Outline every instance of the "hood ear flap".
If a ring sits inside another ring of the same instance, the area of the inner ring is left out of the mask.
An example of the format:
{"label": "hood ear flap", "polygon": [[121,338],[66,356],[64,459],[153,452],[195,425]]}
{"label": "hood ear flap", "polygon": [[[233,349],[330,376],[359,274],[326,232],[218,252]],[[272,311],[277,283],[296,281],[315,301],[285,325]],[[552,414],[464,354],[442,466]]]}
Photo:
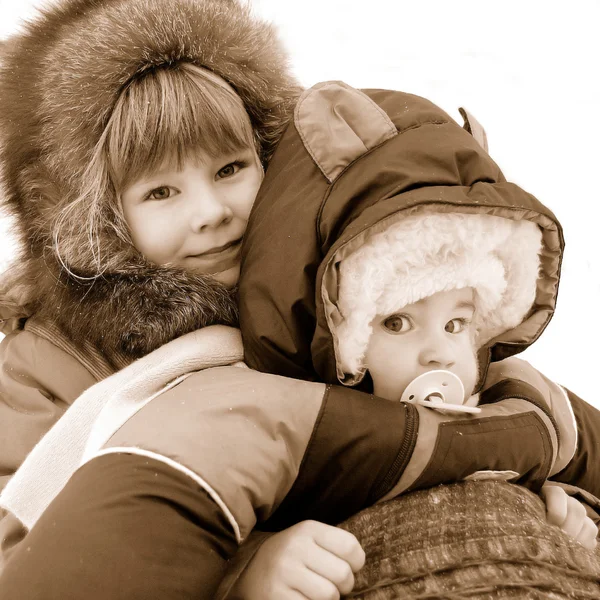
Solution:
{"label": "hood ear flap", "polygon": [[295,110],[295,124],[306,149],[328,181],[333,182],[350,163],[380,144],[397,135],[397,129],[386,112],[362,92],[342,82],[326,82],[317,85],[305,92],[301,97]]}
{"label": "hood ear flap", "polygon": [[458,110],[463,118],[464,123],[463,128],[470,133],[486,152],[489,151],[487,134],[483,127],[471,113],[461,106]]}

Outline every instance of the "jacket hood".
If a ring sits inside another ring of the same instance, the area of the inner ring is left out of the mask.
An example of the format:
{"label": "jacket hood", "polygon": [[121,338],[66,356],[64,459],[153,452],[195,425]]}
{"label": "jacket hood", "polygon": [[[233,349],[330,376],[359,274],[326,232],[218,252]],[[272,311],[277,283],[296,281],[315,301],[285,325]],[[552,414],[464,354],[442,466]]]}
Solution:
{"label": "jacket hood", "polygon": [[[252,16],[249,7],[232,0],[65,0],[45,9],[4,45],[0,76],[3,106],[0,112],[0,158],[7,206],[17,220],[22,248],[18,271],[19,290],[29,289],[17,301],[27,303],[25,313],[36,312],[57,323],[73,341],[87,339],[109,351],[117,349],[140,355],[186,331],[207,324],[214,315],[190,319],[195,309],[188,304],[205,293],[206,280],[171,269],[157,269],[109,231],[99,244],[111,255],[110,268],[102,270],[104,277],[92,283],[72,280],[53,251],[51,218],[73,199],[119,93],[130,80],[150,69],[185,61],[209,69],[227,81],[241,97],[261,145],[261,160],[266,164],[291,115],[300,90],[287,68],[287,57],[271,25]],[[94,260],[83,256],[77,271],[86,274],[86,263]],[[133,349],[129,332],[133,328],[137,341]],[[96,316],[99,307],[104,306],[101,317]],[[90,265],[90,272],[97,272],[97,266]],[[230,323],[230,315],[220,320]]]}
{"label": "jacket hood", "polygon": [[[541,231],[540,267],[533,306],[516,326],[490,339],[480,353],[481,379],[485,377],[490,361],[500,360],[524,350],[539,337],[552,316],[555,306],[564,243],[561,227],[554,215],[534,197],[506,179],[497,165],[473,136],[433,103],[417,96],[389,90],[356,90],[340,82],[324,82],[305,92],[297,105],[294,118],[279,144],[255,203],[244,242],[239,294],[240,318],[247,363],[254,368],[289,376],[355,385],[357,380],[345,377],[337,352],[335,330],[341,318],[337,298],[341,260],[363,245],[366,236],[415,215],[427,213],[475,213],[533,222]],[[364,389],[370,388],[368,378],[364,379]]]}

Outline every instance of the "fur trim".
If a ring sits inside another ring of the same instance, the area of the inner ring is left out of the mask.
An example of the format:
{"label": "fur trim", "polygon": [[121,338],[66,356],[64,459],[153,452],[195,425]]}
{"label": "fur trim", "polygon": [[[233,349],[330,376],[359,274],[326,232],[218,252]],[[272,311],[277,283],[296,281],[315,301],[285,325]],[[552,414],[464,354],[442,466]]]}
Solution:
{"label": "fur trim", "polygon": [[343,372],[354,375],[364,372],[363,360],[372,330],[371,323],[376,315],[387,315],[441,291],[471,287],[475,289],[477,342],[480,346],[503,332],[516,327],[527,315],[534,301],[540,264],[539,255],[542,245],[542,231],[533,223],[525,220],[517,221],[489,215],[454,213],[414,215],[393,224],[384,231],[371,236],[363,246],[343,260],[340,266],[339,309],[343,319],[336,331],[338,355]]}
{"label": "fur trim", "polygon": [[[142,357],[171,340],[191,331],[215,324],[237,326],[238,313],[235,292],[216,282],[212,278],[164,267],[155,267],[143,262],[137,265],[132,262],[127,268],[84,285],[71,280],[55,283],[55,300],[67,307],[75,294],[84,298],[86,312],[93,317],[94,323],[90,324],[81,313],[71,310],[59,311],[58,325],[79,343],[86,340],[91,341],[110,361],[115,354],[132,360]],[[56,312],[40,305],[35,313],[42,317],[55,318]]]}
{"label": "fur trim", "polygon": [[93,0],[74,0],[61,2],[43,13],[43,17],[29,24],[26,32],[12,41],[6,54],[2,76],[4,117],[1,121],[7,149],[2,156],[6,163],[10,200],[18,204],[15,175],[29,160],[33,151],[56,180],[68,190],[89,164],[93,149],[107,122],[119,92],[129,80],[152,67],[183,61],[188,61],[211,70],[230,83],[243,100],[264,147],[263,158],[269,157],[288,121],[299,91],[295,82],[288,72],[286,55],[270,25],[252,17],[249,8],[234,0],[112,0],[99,3]]}
{"label": "fur trim", "polygon": [[[0,316],[7,321],[5,333],[17,323],[9,322],[33,315],[56,324],[79,348],[91,343],[115,368],[143,356],[181,335],[213,324],[237,326],[238,318],[236,290],[227,288],[208,276],[197,275],[174,268],[150,265],[140,255],[132,256],[128,263],[118,270],[87,282],[78,281],[64,275],[58,280],[46,269],[40,269],[38,277],[26,282],[21,276],[11,287],[12,272],[8,271],[5,282],[10,289],[5,295]],[[32,296],[31,288],[42,290],[31,303],[25,300]],[[29,272],[34,272],[35,263],[29,266]]]}
{"label": "fur trim", "polygon": [[[59,0],[7,42],[0,71],[2,106],[0,113],[0,160],[8,208],[15,215],[22,243],[19,269],[24,302],[61,326],[76,343],[84,339],[116,351],[122,348],[138,356],[184,332],[211,322],[212,306],[221,306],[221,300],[209,299],[206,314],[201,314],[208,280],[152,266],[109,230],[100,241],[104,275],[92,285],[83,285],[67,277],[52,248],[51,216],[77,196],[79,183],[123,86],[134,77],[155,66],[187,61],[211,70],[230,83],[243,100],[262,148],[261,157],[265,165],[289,120],[300,90],[287,68],[287,57],[271,25],[252,16],[249,6],[233,0]],[[97,265],[77,264],[79,274],[97,273]],[[230,306],[218,322],[231,322]],[[226,295],[218,286],[217,297]]]}

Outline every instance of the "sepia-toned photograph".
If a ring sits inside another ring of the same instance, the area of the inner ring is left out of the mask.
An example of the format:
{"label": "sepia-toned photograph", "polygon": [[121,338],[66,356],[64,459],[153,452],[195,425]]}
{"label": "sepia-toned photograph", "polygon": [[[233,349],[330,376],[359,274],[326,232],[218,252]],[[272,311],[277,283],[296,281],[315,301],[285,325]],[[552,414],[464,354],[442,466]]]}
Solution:
{"label": "sepia-toned photograph", "polygon": [[0,600],[309,600],[600,599],[600,396],[594,350],[600,337],[600,253],[595,246],[600,219],[598,85],[600,3],[596,0],[455,1],[209,0],[0,0]]}

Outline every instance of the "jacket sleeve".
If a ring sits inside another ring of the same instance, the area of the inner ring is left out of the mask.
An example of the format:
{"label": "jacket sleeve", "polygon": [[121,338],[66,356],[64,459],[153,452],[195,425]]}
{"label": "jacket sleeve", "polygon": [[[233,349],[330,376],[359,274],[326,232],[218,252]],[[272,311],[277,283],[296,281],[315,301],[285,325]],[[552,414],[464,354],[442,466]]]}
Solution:
{"label": "jacket sleeve", "polygon": [[147,600],[151,599],[172,600],[178,599],[214,600],[214,594],[227,566],[227,560],[236,550],[237,544],[225,518],[206,493],[191,485],[186,475],[158,462],[135,456],[111,455],[94,460],[77,471],[43,514],[22,543],[14,544],[22,535],[13,527],[13,545],[8,539],[4,565],[0,563],[0,600],[63,600],[67,598]]}
{"label": "jacket sleeve", "polygon": [[512,377],[528,383],[537,390],[539,400],[547,406],[556,425],[559,437],[559,449],[549,474],[549,479],[567,485],[570,493],[578,495],[597,511],[600,507],[600,411],[567,389],[551,380],[524,360],[512,357],[491,365],[488,380],[489,385],[494,386],[499,379]]}
{"label": "jacket sleeve", "polygon": [[27,330],[20,330],[7,335],[0,344],[0,492],[30,451],[80,393],[96,381],[91,374],[75,359],[47,340]]}
{"label": "jacket sleeve", "polygon": [[216,594],[213,600],[227,600],[238,596],[233,591],[235,585],[242,575],[265,541],[275,533],[254,530],[248,537],[233,556],[228,560],[227,570],[223,579],[220,584]]}
{"label": "jacket sleeve", "polygon": [[571,391],[564,389],[565,394],[570,402],[575,420],[577,436],[575,449],[572,458],[564,469],[552,476],[551,480],[571,485],[583,491],[582,495],[596,510],[600,509],[600,411],[580,398]]}
{"label": "jacket sleeve", "polygon": [[422,406],[388,401],[334,385],[329,391],[293,486],[278,508],[261,527],[267,530],[281,530],[301,520],[310,519],[336,524],[372,504],[415,490],[460,481],[480,471],[513,472],[518,483],[538,492],[546,479],[557,455],[558,433],[547,406],[527,387],[514,397],[515,390],[508,396],[482,406],[479,414],[471,415],[447,413]]}
{"label": "jacket sleeve", "polygon": [[480,415],[458,415],[383,399],[348,388],[295,380],[235,367],[217,367],[198,372],[148,402],[114,433],[104,446],[88,459],[110,453],[132,453],[158,460],[190,476],[190,484],[201,486],[227,516],[238,543],[242,543],[258,521],[263,529],[281,529],[308,518],[334,524],[377,502],[411,490],[457,481],[484,469],[516,472],[519,482],[535,491],[540,489],[556,459],[557,431],[545,408],[527,398],[508,398],[482,407]]}
{"label": "jacket sleeve", "polygon": [[[216,367],[197,372],[144,403],[75,474],[40,519],[49,526],[45,532],[37,524],[29,533],[55,540],[58,533],[74,532],[69,511],[61,514],[59,498],[69,498],[75,507],[91,506],[88,497],[97,495],[94,486],[73,484],[86,474],[93,480],[115,479],[97,474],[107,463],[121,469],[122,460],[107,461],[105,456],[125,455],[127,462],[136,459],[134,473],[151,465],[153,496],[164,497],[152,474],[159,470],[180,484],[185,497],[205,499],[185,513],[184,531],[190,525],[197,538],[227,542],[226,559],[233,555],[230,542],[241,545],[259,521],[263,530],[280,529],[309,518],[335,524],[373,503],[411,490],[464,479],[465,475],[488,468],[520,472],[520,483],[534,489],[541,487],[555,458],[556,431],[543,406],[524,398],[506,398],[482,407],[481,415],[458,416],[419,406],[384,400],[355,390],[275,376],[237,367]],[[21,560],[29,560],[24,549],[16,558],[23,532],[15,531],[3,548],[16,574]],[[128,495],[139,496],[128,475],[120,478]],[[167,511],[180,512],[166,501],[159,503]],[[527,449],[518,446],[521,439],[527,439]]]}

